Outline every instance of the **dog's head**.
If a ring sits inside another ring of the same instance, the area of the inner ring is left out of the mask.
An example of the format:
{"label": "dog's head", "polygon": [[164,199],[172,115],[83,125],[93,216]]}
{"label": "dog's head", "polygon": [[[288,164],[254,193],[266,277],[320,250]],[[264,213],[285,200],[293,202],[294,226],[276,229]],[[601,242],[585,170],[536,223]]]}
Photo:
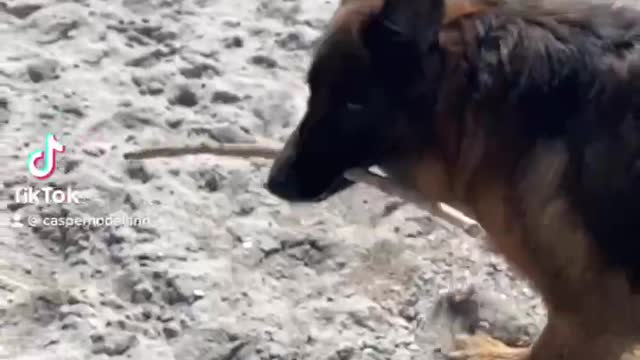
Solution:
{"label": "dog's head", "polygon": [[[443,69],[442,56],[438,42],[438,32],[446,16],[444,0],[343,0],[323,41],[313,59],[308,75],[310,94],[305,115],[286,143],[284,149],[272,166],[266,186],[270,192],[288,201],[320,201],[350,186],[351,182],[342,176],[350,168],[371,166],[380,162],[405,146],[407,132],[428,128],[429,114],[434,112],[439,84]],[[419,113],[422,124],[416,125],[413,113]]]}

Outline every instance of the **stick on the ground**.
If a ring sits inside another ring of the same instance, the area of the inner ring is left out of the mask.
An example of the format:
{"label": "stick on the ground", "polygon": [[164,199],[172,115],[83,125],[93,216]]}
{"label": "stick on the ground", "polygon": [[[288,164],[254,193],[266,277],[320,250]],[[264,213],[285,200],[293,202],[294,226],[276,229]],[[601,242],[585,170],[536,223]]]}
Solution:
{"label": "stick on the ground", "polygon": [[[400,185],[391,178],[378,175],[366,169],[354,169],[346,172],[344,176],[355,182],[362,183],[374,187],[391,196],[395,196],[429,211],[435,216],[440,218],[455,226],[459,227],[472,236],[477,236],[481,234],[482,230],[479,224],[456,209],[443,203],[435,203],[424,200],[418,193]],[[221,144],[214,146],[202,144],[197,146],[185,147],[162,147],[146,149],[125,153],[124,158],[129,160],[165,157],[176,157],[180,156],[205,154],[223,156],[229,156],[245,158],[256,157],[271,159],[275,159],[281,150],[281,146],[264,144]]]}
{"label": "stick on the ground", "polygon": [[145,149],[137,151],[128,152],[124,154],[124,158],[128,160],[133,159],[143,159],[163,157],[175,157],[188,155],[209,154],[223,156],[246,157],[258,157],[270,159],[274,159],[282,149],[278,146],[259,144],[222,144],[215,146],[211,146],[203,144],[198,146],[186,147],[162,147]]}

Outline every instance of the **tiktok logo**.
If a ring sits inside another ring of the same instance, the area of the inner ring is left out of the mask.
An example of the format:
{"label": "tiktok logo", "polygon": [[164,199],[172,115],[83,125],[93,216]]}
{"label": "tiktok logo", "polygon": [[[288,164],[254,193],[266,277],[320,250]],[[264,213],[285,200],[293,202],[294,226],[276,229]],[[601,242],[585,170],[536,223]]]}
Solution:
{"label": "tiktok logo", "polygon": [[27,164],[29,173],[40,180],[44,180],[50,177],[56,171],[56,154],[65,152],[65,146],[58,142],[53,134],[49,133],[46,137],[44,150],[37,150],[29,154]]}

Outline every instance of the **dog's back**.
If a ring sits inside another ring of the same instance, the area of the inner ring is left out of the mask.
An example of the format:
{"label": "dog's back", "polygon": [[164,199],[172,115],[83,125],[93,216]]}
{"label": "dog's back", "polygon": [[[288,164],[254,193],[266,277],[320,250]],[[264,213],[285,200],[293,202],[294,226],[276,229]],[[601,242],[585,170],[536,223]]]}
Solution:
{"label": "dog's back", "polygon": [[[566,150],[567,160],[560,186],[609,265],[623,269],[636,289],[640,292],[640,228],[635,224],[640,212],[640,12],[630,7],[612,7],[610,3],[592,3],[564,0],[523,6],[511,3],[452,25],[475,31],[475,46],[466,48],[473,91],[471,97],[480,100],[483,113],[493,115],[483,120],[483,127],[499,142],[509,141],[510,157],[524,156],[536,144],[547,142],[562,143]],[[523,165],[514,160],[513,165]]]}

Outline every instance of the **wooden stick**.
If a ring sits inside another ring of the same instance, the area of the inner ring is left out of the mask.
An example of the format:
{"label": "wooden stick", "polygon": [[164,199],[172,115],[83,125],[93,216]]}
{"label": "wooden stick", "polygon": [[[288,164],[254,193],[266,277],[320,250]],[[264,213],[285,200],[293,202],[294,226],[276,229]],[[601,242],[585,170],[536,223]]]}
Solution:
{"label": "wooden stick", "polygon": [[281,150],[281,146],[277,146],[262,144],[220,144],[216,146],[210,146],[202,143],[201,145],[189,147],[162,147],[145,149],[137,151],[128,152],[124,154],[124,158],[128,160],[137,159],[143,159],[163,157],[175,157],[188,155],[209,154],[223,156],[246,157],[258,157],[270,159],[274,159],[278,155]]}
{"label": "wooden stick", "polygon": [[421,194],[411,189],[401,186],[391,178],[375,174],[366,169],[352,169],[345,172],[345,177],[355,182],[363,183],[376,188],[389,195],[397,197],[415,205],[428,211],[434,216],[440,218],[453,225],[463,229],[469,235],[475,237],[480,236],[483,232],[481,226],[475,221],[460,211],[444,203],[427,201]]}
{"label": "wooden stick", "polygon": [[[415,191],[402,186],[389,177],[377,175],[366,169],[353,169],[345,172],[345,177],[355,182],[362,183],[376,188],[389,195],[397,197],[414,204],[428,211],[434,216],[440,218],[453,225],[461,228],[471,236],[479,236],[483,231],[479,224],[458,210],[444,203],[435,203],[426,201]],[[221,144],[214,146],[202,144],[197,146],[173,147],[163,147],[144,149],[125,153],[124,158],[128,160],[164,157],[173,157],[204,154],[247,158],[255,157],[275,159],[283,147],[277,145],[259,144]]]}

